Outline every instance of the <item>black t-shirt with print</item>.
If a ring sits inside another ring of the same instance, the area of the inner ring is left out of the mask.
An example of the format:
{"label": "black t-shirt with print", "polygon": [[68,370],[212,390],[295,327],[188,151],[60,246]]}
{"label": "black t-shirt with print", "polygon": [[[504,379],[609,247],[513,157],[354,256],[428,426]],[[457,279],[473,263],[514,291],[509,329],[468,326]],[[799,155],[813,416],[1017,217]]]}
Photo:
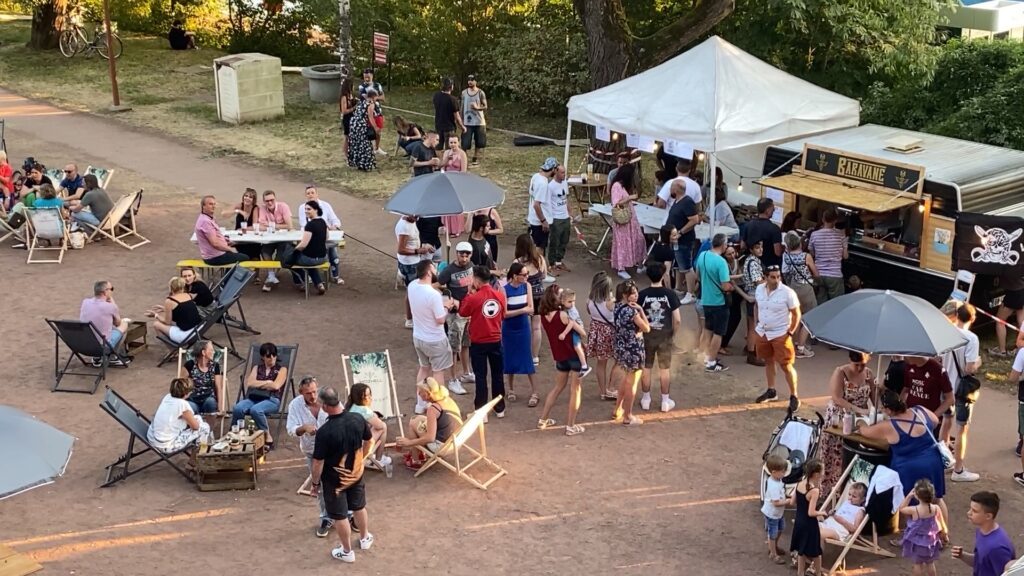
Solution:
{"label": "black t-shirt with print", "polygon": [[472,273],[473,264],[471,262],[464,267],[457,264],[450,264],[441,271],[438,276],[438,283],[448,288],[451,292],[452,298],[460,301],[464,299],[468,293],[469,286],[472,284],[473,271]]}
{"label": "black t-shirt with print", "polygon": [[769,219],[759,217],[749,222],[745,227],[742,233],[742,238],[748,249],[761,241],[763,248],[763,253],[760,259],[765,267],[773,265],[781,267],[781,256],[775,254],[775,244],[782,243],[782,235],[780,227]]}
{"label": "black t-shirt with print", "polygon": [[357,484],[362,479],[364,454],[362,450],[363,442],[372,440],[372,433],[368,423],[362,415],[354,412],[342,412],[344,413],[328,416],[327,422],[316,431],[313,458],[325,462],[320,478],[325,490],[346,489]]}
{"label": "black t-shirt with print", "polygon": [[459,109],[458,103],[452,94],[439,91],[433,95],[433,105],[435,113],[435,129],[439,131],[444,131],[449,132],[455,129],[455,114]]}
{"label": "black t-shirt with print", "polygon": [[652,287],[644,288],[639,292],[637,302],[643,309],[651,326],[651,331],[644,337],[661,342],[673,336],[672,314],[680,307],[680,301],[675,291],[665,287]]}

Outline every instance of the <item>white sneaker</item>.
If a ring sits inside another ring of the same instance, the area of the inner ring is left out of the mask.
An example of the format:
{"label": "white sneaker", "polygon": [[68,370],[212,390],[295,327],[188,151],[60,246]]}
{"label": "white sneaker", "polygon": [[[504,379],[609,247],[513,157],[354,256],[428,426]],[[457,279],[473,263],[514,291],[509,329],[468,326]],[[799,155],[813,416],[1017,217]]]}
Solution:
{"label": "white sneaker", "polygon": [[690,293],[686,293],[683,297],[680,302],[681,305],[686,305],[694,303],[695,299],[694,295]]}
{"label": "white sneaker", "polygon": [[958,472],[954,471],[951,475],[951,480],[955,482],[974,482],[980,480],[980,475],[964,468]]}
{"label": "white sneaker", "polygon": [[354,550],[350,550],[346,552],[342,547],[337,547],[332,550],[331,555],[336,559],[346,563],[355,563],[355,557]]}
{"label": "white sneaker", "polygon": [[497,417],[497,418],[502,419],[505,417],[505,412],[503,411],[496,411],[495,413]]}
{"label": "white sneaker", "polygon": [[417,402],[414,410],[417,415],[422,415],[426,413],[426,410],[429,405],[430,404],[417,397]]}
{"label": "white sneaker", "polygon": [[458,379],[455,379],[448,382],[448,389],[453,393],[459,395],[463,395],[467,394],[467,392],[462,385]]}
{"label": "white sneaker", "polygon": [[389,465],[393,463],[393,461],[391,457],[387,455],[383,455],[379,460],[379,462],[382,466],[386,466]]}
{"label": "white sneaker", "polygon": [[409,319],[407,319],[404,324],[405,328],[409,329],[413,329],[414,325],[413,324],[413,320]]}
{"label": "white sneaker", "polygon": [[661,412],[668,412],[673,410],[676,404],[673,400],[669,399],[664,399],[661,404]]}
{"label": "white sneaker", "polygon": [[489,422],[489,419],[487,414],[486,413],[483,419],[483,423],[486,424]]}
{"label": "white sneaker", "polygon": [[651,398],[649,394],[645,394],[641,397],[640,404],[641,409],[646,411],[650,410],[651,402]]}
{"label": "white sneaker", "polygon": [[372,546],[374,542],[374,537],[372,533],[367,533],[366,538],[361,538],[359,541],[361,551],[362,550],[369,550]]}
{"label": "white sneaker", "polygon": [[269,272],[265,282],[265,284],[275,284],[273,285],[279,284],[279,280],[274,272]]}
{"label": "white sneaker", "polygon": [[473,372],[469,372],[459,377],[459,381],[463,383],[475,383],[475,376]]}
{"label": "white sneaker", "polygon": [[379,148],[375,150],[375,154],[376,154],[380,156],[386,156],[389,154],[383,150]]}
{"label": "white sneaker", "polygon": [[616,272],[618,276],[619,277],[624,280],[629,280],[631,277],[629,273],[624,270],[620,270]]}
{"label": "white sneaker", "polygon": [[535,366],[539,365],[540,360],[539,357],[534,357],[533,356],[532,361],[534,365]]}

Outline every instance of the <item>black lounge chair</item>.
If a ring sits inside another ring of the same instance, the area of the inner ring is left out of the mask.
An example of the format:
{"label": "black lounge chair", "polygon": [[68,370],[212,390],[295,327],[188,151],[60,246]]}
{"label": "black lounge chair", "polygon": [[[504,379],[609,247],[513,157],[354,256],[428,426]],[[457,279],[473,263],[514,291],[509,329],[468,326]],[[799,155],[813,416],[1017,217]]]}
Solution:
{"label": "black lounge chair", "polygon": [[[187,453],[193,446],[189,445],[173,452],[164,452],[152,446],[148,440],[149,419],[108,386],[100,407],[130,432],[127,450],[113,463],[106,467],[106,480],[100,487],[107,487],[138,473],[158,463],[165,462],[191,482],[193,479],[187,471],[174,462],[173,457]],[[133,459],[151,451],[157,458],[133,470],[131,464]],[[141,450],[136,451],[136,439],[144,446]]]}
{"label": "black lounge chair", "polygon": [[[120,352],[107,341],[92,323],[75,320],[55,320],[45,319],[55,334],[55,354],[54,359],[55,381],[52,391],[83,393],[94,394],[101,381],[105,379],[107,367],[113,365],[127,368],[133,358]],[[92,388],[61,388],[61,380],[68,375],[94,377]],[[71,352],[62,369],[60,365],[60,344],[62,340]],[[88,372],[72,371],[69,366],[76,357],[84,367],[94,369]]]}
{"label": "black lounge chair", "polygon": [[242,361],[242,357],[235,351],[229,326],[224,321],[225,308],[218,305],[213,308],[203,320],[201,324],[191,331],[186,339],[180,343],[175,342],[161,332],[156,335],[157,339],[169,347],[169,351],[158,364],[158,368],[173,360],[176,360],[181,349],[188,349],[200,339],[205,338],[211,340],[217,348],[225,347],[210,338],[206,338],[206,333],[213,327],[219,324],[224,325],[229,344],[227,348],[230,354]]}
{"label": "black lounge chair", "polygon": [[[287,419],[289,401],[296,396],[295,371],[298,345],[283,345],[277,344],[278,361],[287,368],[287,378],[282,388],[281,405],[277,413],[267,414],[267,419],[278,419],[274,437],[275,441],[280,437],[281,427]],[[260,352],[261,343],[252,343],[240,377],[240,385],[236,403],[246,397],[246,380],[251,370],[260,361]]]}
{"label": "black lounge chair", "polygon": [[[241,302],[242,292],[256,274],[256,271],[236,264],[221,279],[212,290],[215,297],[215,305],[225,308],[223,321],[232,326],[255,335],[260,335],[259,331],[248,325]],[[230,311],[233,306],[238,309],[239,318],[233,317]],[[205,311],[201,309],[201,313]]]}

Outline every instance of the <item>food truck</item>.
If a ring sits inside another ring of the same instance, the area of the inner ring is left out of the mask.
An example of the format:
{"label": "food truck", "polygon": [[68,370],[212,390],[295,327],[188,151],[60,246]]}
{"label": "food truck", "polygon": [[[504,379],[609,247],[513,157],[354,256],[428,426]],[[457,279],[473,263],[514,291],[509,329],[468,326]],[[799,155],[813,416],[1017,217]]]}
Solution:
{"label": "food truck", "polygon": [[[950,297],[957,268],[982,272],[975,281],[971,301],[989,310],[1001,302],[1000,275],[1019,274],[1024,245],[1019,230],[1024,224],[1024,152],[940,136],[869,124],[794,140],[767,147],[760,185],[762,195],[776,200],[776,223],[792,211],[800,214],[798,230],[814,229],[826,207],[834,208],[849,239],[849,258],[843,265],[844,277],[858,276],[865,287],[896,290],[917,295],[938,305]],[[992,231],[972,224],[969,234],[960,229],[963,247],[957,246],[957,219],[967,216],[988,218],[1017,227],[1015,231]],[[965,265],[960,253],[976,256]],[[1009,251],[1004,258],[993,250]]]}

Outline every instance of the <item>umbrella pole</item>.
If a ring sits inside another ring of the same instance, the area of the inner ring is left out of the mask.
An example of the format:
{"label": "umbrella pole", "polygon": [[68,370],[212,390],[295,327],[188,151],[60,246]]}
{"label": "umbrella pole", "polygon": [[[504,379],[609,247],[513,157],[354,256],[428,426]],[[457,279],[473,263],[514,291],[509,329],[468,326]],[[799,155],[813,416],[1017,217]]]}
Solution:
{"label": "umbrella pole", "polygon": [[880,400],[880,392],[878,386],[879,380],[879,374],[881,374],[882,355],[878,355],[876,372],[875,375],[875,385],[872,393],[873,397],[873,401],[872,401],[875,412],[872,424],[877,423],[880,419],[881,412],[879,404]]}

